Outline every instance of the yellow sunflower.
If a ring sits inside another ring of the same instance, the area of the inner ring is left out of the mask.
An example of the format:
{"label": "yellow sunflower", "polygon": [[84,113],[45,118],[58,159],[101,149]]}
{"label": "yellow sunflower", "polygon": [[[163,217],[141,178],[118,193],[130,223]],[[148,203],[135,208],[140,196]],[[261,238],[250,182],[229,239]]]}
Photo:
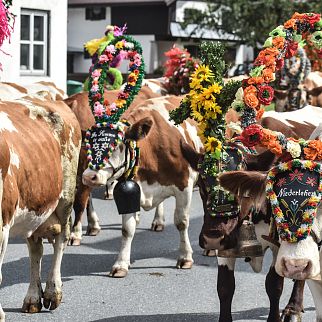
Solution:
{"label": "yellow sunflower", "polygon": [[220,152],[222,147],[222,145],[220,141],[214,137],[208,137],[206,143],[204,145],[206,152]]}
{"label": "yellow sunflower", "polygon": [[195,70],[193,74],[191,76],[191,80],[198,79],[200,82],[205,81],[210,81],[210,78],[214,77],[213,73],[212,72],[208,66],[204,65],[199,65]]}
{"label": "yellow sunflower", "polygon": [[202,122],[204,119],[203,115],[196,110],[194,110],[191,112],[191,116],[198,122]]}

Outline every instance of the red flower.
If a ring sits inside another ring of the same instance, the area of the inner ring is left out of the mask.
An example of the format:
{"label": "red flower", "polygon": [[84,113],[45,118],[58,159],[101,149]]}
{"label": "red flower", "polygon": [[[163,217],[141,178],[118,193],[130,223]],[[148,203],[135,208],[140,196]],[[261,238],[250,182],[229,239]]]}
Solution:
{"label": "red flower", "polygon": [[321,19],[321,15],[319,14],[313,13],[311,14],[306,14],[305,16],[305,20],[307,20],[308,24],[309,22],[311,28],[314,28],[314,24],[320,20]]}
{"label": "red flower", "polygon": [[292,57],[293,56],[294,56],[298,49],[298,43],[293,41],[288,41],[287,44],[286,49],[285,58],[287,58],[287,59]]}
{"label": "red flower", "polygon": [[251,125],[244,129],[241,135],[238,139],[240,139],[241,142],[248,147],[251,147],[256,145],[259,144],[263,136],[262,127],[258,124],[251,124]]}
{"label": "red flower", "polygon": [[263,104],[265,105],[269,105],[272,101],[274,97],[274,90],[271,86],[267,85],[264,85],[259,87],[258,96],[259,101]]}
{"label": "red flower", "polygon": [[279,70],[282,68],[283,68],[284,64],[284,59],[277,59],[276,62],[276,69]]}

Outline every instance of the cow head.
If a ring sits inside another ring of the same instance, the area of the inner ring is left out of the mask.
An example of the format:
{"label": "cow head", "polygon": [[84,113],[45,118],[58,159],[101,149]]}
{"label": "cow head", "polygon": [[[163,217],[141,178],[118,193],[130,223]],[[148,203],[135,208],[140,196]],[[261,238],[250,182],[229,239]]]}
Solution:
{"label": "cow head", "polygon": [[[250,201],[249,197],[245,195],[240,199],[235,200],[231,203],[224,200],[223,204],[218,203],[215,208],[209,203],[210,197],[214,192],[210,187],[214,183],[212,178],[208,178],[204,175],[202,166],[205,155],[196,152],[192,147],[182,142],[181,146],[184,158],[188,161],[192,168],[200,173],[198,181],[199,189],[203,203],[204,213],[204,223],[200,234],[199,241],[200,246],[205,249],[212,249],[223,250],[233,248],[237,245],[238,230],[243,220],[250,212],[253,205]],[[243,156],[243,161],[242,168],[249,170],[268,170],[275,159],[275,155],[269,151],[266,151],[261,154],[255,155],[250,154],[240,150]],[[228,170],[233,169],[235,165],[233,161]],[[223,196],[223,192],[219,192],[217,200]],[[259,209],[262,202],[258,199],[258,207]],[[234,180],[232,179],[231,183],[234,187]],[[255,189],[252,185],[249,189]],[[232,154],[231,158],[236,160]]]}
{"label": "cow head", "polygon": [[118,179],[129,169],[130,160],[129,141],[138,141],[144,138],[149,132],[153,123],[151,117],[146,117],[127,127],[124,131],[124,139],[117,144],[114,148],[113,151],[105,163],[103,169],[95,170],[89,167],[84,171],[82,180],[84,184],[92,187],[105,185],[107,182],[111,182]]}
{"label": "cow head", "polygon": [[[310,170],[293,168],[289,169],[284,164],[280,164],[268,173],[270,174],[257,172],[239,171],[221,174],[219,178],[220,184],[226,189],[237,195],[239,200],[243,201],[244,198],[249,198],[249,203],[253,205],[261,204],[264,211],[271,216],[273,225],[272,226],[271,235],[275,235],[278,238],[280,245],[277,255],[275,266],[277,273],[282,276],[298,280],[319,278],[320,274],[320,264],[319,249],[318,245],[321,240],[322,224],[322,209],[317,208],[316,217],[314,220],[314,207],[318,207],[319,198],[314,199],[318,194],[320,179],[320,174]],[[271,173],[277,174],[272,182]]]}

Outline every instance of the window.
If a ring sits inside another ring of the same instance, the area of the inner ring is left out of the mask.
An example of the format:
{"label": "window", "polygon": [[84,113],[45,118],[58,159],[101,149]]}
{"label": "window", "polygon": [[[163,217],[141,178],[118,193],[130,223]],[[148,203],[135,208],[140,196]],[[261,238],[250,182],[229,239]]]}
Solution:
{"label": "window", "polygon": [[93,7],[87,7],[86,10],[85,14],[86,20],[93,20],[91,21],[98,20],[106,20],[106,7],[101,7],[95,6]]}
{"label": "window", "polygon": [[48,75],[48,13],[44,11],[34,11],[21,9],[21,28],[20,51],[20,69],[21,75]]}

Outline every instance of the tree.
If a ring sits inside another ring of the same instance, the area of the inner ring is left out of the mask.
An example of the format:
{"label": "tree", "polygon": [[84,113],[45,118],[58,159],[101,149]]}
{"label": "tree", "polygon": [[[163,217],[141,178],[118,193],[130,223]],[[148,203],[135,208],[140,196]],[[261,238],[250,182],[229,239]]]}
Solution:
{"label": "tree", "polygon": [[196,28],[193,32],[200,31],[205,28],[216,30],[220,30],[235,35],[236,39],[243,43],[247,44],[254,47],[261,47],[268,36],[268,33],[277,26],[282,24],[289,19],[290,19],[294,12],[311,12],[322,13],[322,0],[228,0],[219,0],[215,1],[207,0],[208,4],[208,8],[203,12],[196,10],[187,9],[185,13],[185,21],[181,24],[183,28],[190,24],[195,24]]}

